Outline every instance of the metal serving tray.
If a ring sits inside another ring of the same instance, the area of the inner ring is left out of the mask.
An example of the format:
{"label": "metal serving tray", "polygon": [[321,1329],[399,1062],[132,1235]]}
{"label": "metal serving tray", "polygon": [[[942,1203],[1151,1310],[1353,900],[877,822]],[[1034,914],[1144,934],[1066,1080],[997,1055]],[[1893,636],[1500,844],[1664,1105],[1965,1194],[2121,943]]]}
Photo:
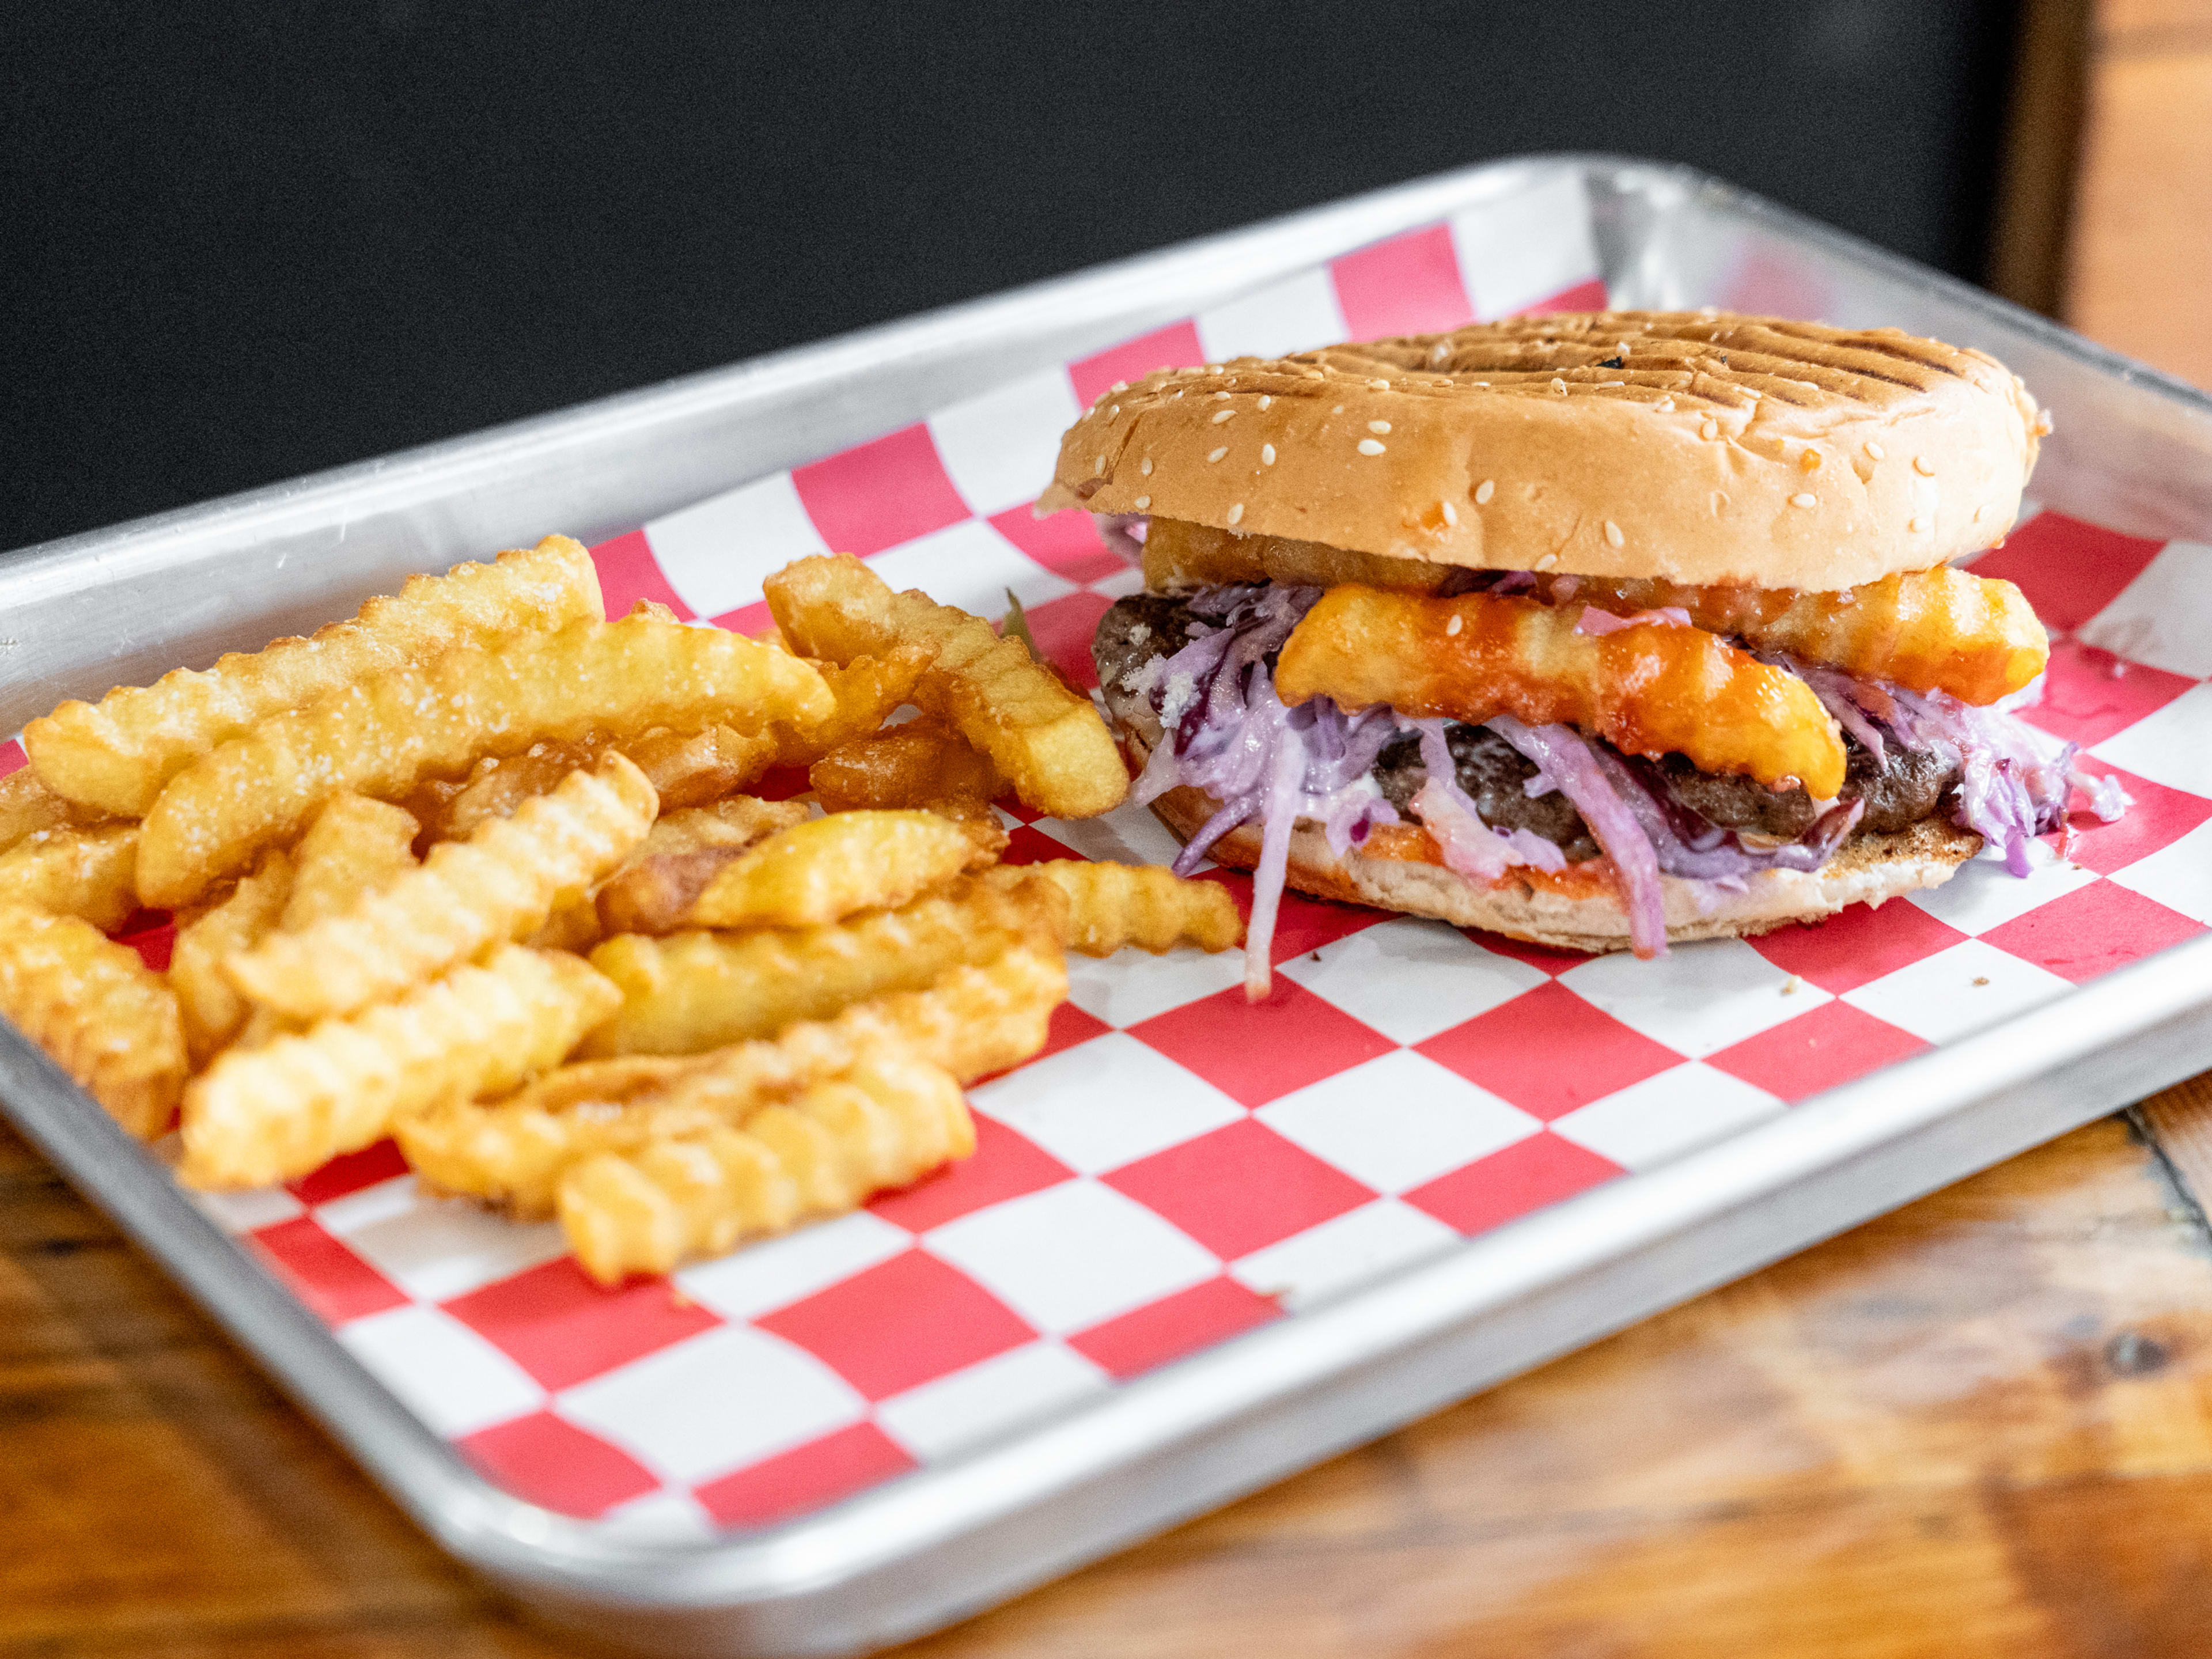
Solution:
{"label": "metal serving tray", "polygon": [[[1340,1300],[1164,1368],[1066,1417],[790,1522],[682,1547],[618,1539],[495,1490],[368,1373],[308,1310],[248,1261],[105,1115],[15,1030],[0,1024],[0,1103],[25,1133],[225,1326],[442,1546],[547,1620],[659,1651],[726,1655],[851,1653],[927,1631],[1375,1436],[2126,1103],[2212,1063],[2212,935],[2203,936],[1968,1038],[1885,1069],[1666,1167],[1553,1206]],[[0,558],[0,732],[52,705],[328,619],[408,574],[561,529],[595,540],[765,473],[872,436],[1032,368],[1060,362],[1376,240],[1542,185],[1578,179],[1593,199],[1599,258],[1615,305],[1678,307],[1729,297],[1853,324],[1893,323],[1990,350],[2023,374],[2057,420],[2034,484],[2045,506],[2144,537],[2212,538],[2212,399],[2002,302],[1687,169],[1611,158],[1560,155],[1479,167],[564,412]]]}

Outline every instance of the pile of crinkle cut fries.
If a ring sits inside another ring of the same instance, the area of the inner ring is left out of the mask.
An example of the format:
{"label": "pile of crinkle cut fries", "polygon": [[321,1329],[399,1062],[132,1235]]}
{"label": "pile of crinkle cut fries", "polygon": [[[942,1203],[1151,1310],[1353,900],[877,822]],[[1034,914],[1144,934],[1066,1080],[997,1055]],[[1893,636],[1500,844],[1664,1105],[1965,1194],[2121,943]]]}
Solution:
{"label": "pile of crinkle cut fries", "polygon": [[[990,802],[1008,793],[1050,817],[1095,816],[1124,798],[1127,774],[1094,708],[1013,633],[884,582],[851,557],[805,559],[767,585],[777,631],[762,641],[684,624],[648,603],[610,623],[587,550],[560,536],[369,601],[353,621],[52,712],[24,732],[30,765],[0,781],[0,1009],[135,1135],[175,1147],[180,1180],[209,1189],[288,1180],[392,1135],[425,1185],[532,1219],[556,1215],[585,1269],[610,1284],[844,1210],[965,1155],[974,1143],[963,1086],[1036,1053],[1067,987],[1063,950],[1233,946],[1241,922],[1225,890],[1159,870],[1074,861],[1000,866],[1008,836]],[[106,934],[143,908],[174,911],[176,938],[166,975]],[[806,767],[811,796],[774,802],[740,793],[774,767]]]}

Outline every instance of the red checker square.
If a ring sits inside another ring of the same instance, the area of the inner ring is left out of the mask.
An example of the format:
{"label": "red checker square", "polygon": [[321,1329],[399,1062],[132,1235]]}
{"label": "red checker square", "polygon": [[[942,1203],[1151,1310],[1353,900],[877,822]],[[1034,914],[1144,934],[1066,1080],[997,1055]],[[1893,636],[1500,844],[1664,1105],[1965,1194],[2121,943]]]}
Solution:
{"label": "red checker square", "polygon": [[945,471],[926,424],[917,423],[792,471],[793,483],[815,526],[832,550],[866,556],[969,518],[971,514]]}
{"label": "red checker square", "polygon": [[975,1281],[936,1256],[917,1249],[899,1255],[753,1322],[757,1327],[812,1352],[872,1401],[881,1400],[1031,1340],[1036,1334],[1026,1322]]}
{"label": "red checker square", "polygon": [[1438,225],[1399,236],[1338,258],[1331,265],[1332,279],[1351,339],[1368,339],[1450,331],[1474,320],[1474,315],[1447,226]]}
{"label": "red checker square", "polygon": [[645,532],[641,528],[599,544],[591,550],[602,591],[605,611],[609,617],[623,617],[641,599],[666,605],[682,620],[691,620],[696,616],[665,579],[655,558]]}
{"label": "red checker square", "polygon": [[1277,976],[1267,1001],[1249,1004],[1241,986],[1230,988],[1127,1028],[1129,1034],[1194,1073],[1247,1108],[1255,1108],[1390,1051],[1398,1045],[1285,976]]}
{"label": "red checker square", "polygon": [[2142,665],[2125,662],[2106,651],[2071,640],[2054,642],[2047,666],[2044,700],[2021,711],[2022,718],[2043,730],[2088,747],[2105,741],[2166,705],[2197,684],[2189,678]]}
{"label": "red checker square", "polygon": [[310,1217],[301,1217],[260,1230],[248,1236],[253,1246],[287,1287],[330,1326],[337,1327],[364,1316],[407,1304],[410,1299],[337,1238],[325,1231]]}
{"label": "red checker square", "polygon": [[1087,690],[1097,688],[1098,678],[1091,647],[1100,619],[1114,603],[1110,599],[1085,590],[1027,608],[1024,615],[1033,639],[1047,659],[1079,687]]}
{"label": "red checker square", "polygon": [[1054,1008],[1049,1018],[1045,1046],[1022,1065],[1030,1065],[1110,1031],[1114,1028],[1072,1002],[1063,1002]]}
{"label": "red checker square", "polygon": [[1551,1133],[1542,1132],[1404,1194],[1403,1200],[1471,1237],[1607,1182],[1622,1172],[1613,1162]]}
{"label": "red checker square", "polygon": [[812,787],[806,768],[795,766],[772,768],[745,787],[745,792],[760,799],[775,801],[787,800],[808,792]]}
{"label": "red checker square", "polygon": [[994,1120],[980,1115],[975,1117],[976,1148],[971,1157],[902,1188],[878,1195],[866,1207],[879,1218],[918,1234],[980,1209],[1069,1180],[1073,1172],[1016,1131]]}
{"label": "red checker square", "polygon": [[759,1526],[821,1507],[915,1468],[915,1461],[871,1422],[860,1422],[696,1488],[693,1494],[718,1523],[726,1527]]}
{"label": "red checker square", "polygon": [[557,1512],[586,1519],[596,1517],[611,1507],[656,1489],[658,1480],[617,1447],[549,1412],[541,1411],[476,1432],[454,1443],[465,1458],[507,1492]]}
{"label": "red checker square", "polygon": [[2152,782],[2087,756],[2076,761],[2083,769],[2099,775],[2117,778],[2132,802],[2118,821],[2106,825],[2078,807],[2069,822],[2075,836],[2067,855],[2075,863],[2102,874],[2111,874],[2179,840],[2212,815],[2212,800]]}
{"label": "red checker square", "polygon": [[714,617],[712,620],[715,627],[757,639],[775,625],[775,619],[768,602],[763,599]]}
{"label": "red checker square", "polygon": [[1069,580],[1088,584],[1127,568],[1121,558],[1105,547],[1089,514],[1066,509],[1039,520],[1027,505],[1005,511],[988,520],[991,526],[1034,562]]}
{"label": "red checker square", "polygon": [[1249,1117],[1127,1164],[1102,1180],[1168,1220],[1224,1260],[1233,1260],[1366,1204],[1376,1196],[1372,1190]]}
{"label": "red checker square", "polygon": [[1544,984],[1418,1045],[1418,1052],[1545,1121],[1680,1064],[1682,1056],[1628,1027],[1555,981]]}
{"label": "red checker square", "polygon": [[1771,963],[1838,995],[1960,942],[1966,936],[1912,904],[1899,900],[1879,906],[1852,905],[1823,922],[1792,924],[1746,941]]}
{"label": "red checker square", "polygon": [[2075,983],[2081,983],[2205,932],[2203,926],[2150,899],[2106,881],[2099,881],[2048,902],[1982,935],[1984,940],[2013,956],[2034,963]]}
{"label": "red checker square", "polygon": [[446,1310],[486,1338],[550,1391],[573,1385],[720,1324],[719,1316],[703,1306],[677,1304],[665,1278],[639,1279],[616,1291],[602,1288],[585,1275],[571,1258],[562,1257],[442,1304]]}
{"label": "red checker square", "polygon": [[387,1138],[363,1149],[336,1157],[312,1174],[285,1183],[289,1191],[303,1203],[311,1206],[325,1203],[408,1173],[409,1166],[394,1141]]}
{"label": "red checker square", "polygon": [[1707,1064],[1792,1103],[1915,1054],[1929,1046],[1926,1042],[1841,1000],[1834,1000],[1709,1057]]}
{"label": "red checker square", "polygon": [[1008,846],[999,861],[1003,864],[1014,865],[1082,859],[1083,855],[1037,830],[1032,824],[1024,823],[1010,831]]}
{"label": "red checker square", "polygon": [[158,973],[166,972],[170,963],[176,931],[169,912],[159,910],[139,910],[126,919],[112,937],[137,951],[149,970]]}
{"label": "red checker square", "polygon": [[[1281,896],[1270,951],[1271,966],[1281,964],[1390,919],[1390,914],[1366,907],[1312,898],[1285,889]],[[1248,926],[1252,905],[1252,878],[1248,872],[1218,868],[1206,872],[1197,878],[1213,881],[1229,890]]]}
{"label": "red checker square", "polygon": [[1553,977],[1567,969],[1590,961],[1587,954],[1556,950],[1544,945],[1476,928],[1465,928],[1461,930],[1471,941],[1485,950],[1534,968]]}
{"label": "red checker square", "polygon": [[1068,1346],[1119,1379],[1127,1379],[1279,1317],[1279,1305],[1231,1279],[1223,1276],[1181,1291],[1066,1339]]}
{"label": "red checker square", "polygon": [[2019,586],[2048,629],[2054,632],[2076,629],[2107,605],[2151,562],[2165,544],[2160,541],[2127,535],[2045,511],[2010,532],[2002,545],[1973,562],[1971,571],[1978,576],[2008,580]]}
{"label": "red checker square", "polygon": [[1541,315],[1570,312],[1601,311],[1607,308],[1609,301],[1606,284],[1601,277],[1591,277],[1562,289],[1553,295],[1521,308],[1515,315]]}
{"label": "red checker square", "polygon": [[20,741],[12,738],[0,744],[0,777],[4,777],[27,764],[27,756]]}
{"label": "red checker square", "polygon": [[1207,361],[1193,321],[1186,320],[1171,324],[1068,365],[1068,374],[1079,402],[1087,409],[1116,382],[1136,382],[1158,368],[1199,366]]}

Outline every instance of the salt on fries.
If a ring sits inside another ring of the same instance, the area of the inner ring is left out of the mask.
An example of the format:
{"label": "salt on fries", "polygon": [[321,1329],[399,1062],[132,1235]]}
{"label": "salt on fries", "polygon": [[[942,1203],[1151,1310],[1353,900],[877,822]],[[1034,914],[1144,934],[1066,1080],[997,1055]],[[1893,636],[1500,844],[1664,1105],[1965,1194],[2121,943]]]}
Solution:
{"label": "salt on fries", "polygon": [[184,1085],[187,1062],[176,996],[161,977],[147,969],[134,949],[111,941],[87,921],[13,905],[0,908],[0,1012],[40,1046],[135,1137],[150,1139],[166,1128]]}
{"label": "salt on fries", "polygon": [[[0,1007],[137,1135],[180,1127],[179,1178],[200,1188],[248,1187],[297,1176],[392,1133],[424,1184],[532,1218],[559,1217],[586,1270],[610,1284],[846,1209],[968,1153],[975,1135],[961,1089],[1036,1054],[1068,989],[1064,951],[1233,946],[1240,927],[1224,890],[1165,872],[1072,864],[997,869],[1009,835],[992,801],[1011,787],[1040,810],[1074,817],[1118,803],[1127,779],[1097,712],[1017,639],[916,593],[895,594],[854,560],[807,560],[769,584],[781,629],[764,641],[685,626],[650,604],[606,623],[585,550],[558,538],[370,602],[354,621],[34,721],[28,770],[0,782]],[[177,908],[167,975],[102,935],[141,905]],[[770,768],[808,768],[821,805],[738,794]]]}
{"label": "salt on fries", "polygon": [[991,760],[1024,801],[1050,816],[1073,818],[1096,816],[1121,803],[1129,782],[1111,737],[1087,699],[1075,692],[1017,639],[1001,637],[987,622],[912,591],[896,593],[857,558],[817,556],[797,562],[765,583],[766,597],[783,635],[806,653],[841,663],[915,644],[929,651],[929,663],[914,689],[913,702],[950,724]]}
{"label": "salt on fries", "polygon": [[550,536],[532,550],[506,552],[490,562],[458,565],[443,578],[413,577],[396,597],[371,599],[352,622],[329,625],[310,638],[277,641],[260,652],[227,655],[205,672],[179,669],[148,688],[118,688],[96,703],[68,702],[25,728],[23,742],[40,779],[59,795],[125,817],[145,814],[167,781],[193,761],[275,714],[301,708],[343,690],[369,674],[403,667],[460,646],[493,647],[522,634],[602,617],[601,597],[589,551],[569,538]]}

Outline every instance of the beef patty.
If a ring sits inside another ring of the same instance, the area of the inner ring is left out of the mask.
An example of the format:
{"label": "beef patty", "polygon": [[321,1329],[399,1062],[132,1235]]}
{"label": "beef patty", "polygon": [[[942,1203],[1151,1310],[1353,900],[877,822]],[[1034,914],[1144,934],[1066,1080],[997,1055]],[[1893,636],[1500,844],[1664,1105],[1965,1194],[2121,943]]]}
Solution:
{"label": "beef patty", "polygon": [[[1534,764],[1487,728],[1455,723],[1446,729],[1460,786],[1475,802],[1484,821],[1501,830],[1526,829],[1559,846],[1571,862],[1595,856],[1599,851],[1579,814],[1559,792],[1530,798],[1523,786],[1537,774]],[[1134,678],[1147,661],[1179,651],[1194,635],[1188,605],[1177,598],[1146,594],[1120,599],[1100,621],[1092,650],[1109,712],[1152,746],[1160,740],[1159,721]],[[1887,745],[1881,761],[1848,733],[1844,734],[1848,772],[1841,799],[1866,800],[1860,831],[1891,833],[1933,816],[1960,777],[1956,755]],[[1809,832],[1818,815],[1804,789],[1776,793],[1742,775],[1700,773],[1679,754],[1655,763],[1676,800],[1715,824],[1778,840],[1794,840]],[[1383,795],[1403,813],[1426,776],[1415,738],[1393,743],[1380,756],[1374,774]]]}

